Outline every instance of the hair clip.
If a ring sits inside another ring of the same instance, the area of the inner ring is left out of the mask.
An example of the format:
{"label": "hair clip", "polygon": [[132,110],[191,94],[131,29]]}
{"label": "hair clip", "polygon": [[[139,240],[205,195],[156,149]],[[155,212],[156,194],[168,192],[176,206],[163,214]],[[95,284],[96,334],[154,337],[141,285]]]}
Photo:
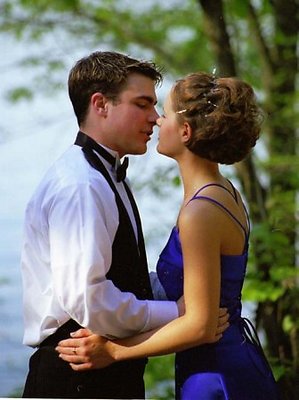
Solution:
{"label": "hair clip", "polygon": [[186,112],[188,110],[186,109],[182,109],[184,110],[176,111],[177,114],[181,114]]}
{"label": "hair clip", "polygon": [[217,91],[219,89],[215,88],[217,87],[217,81],[216,83],[217,78],[216,73],[216,67],[214,67],[212,71],[212,75],[213,79],[212,83],[213,87],[211,90],[213,92]]}
{"label": "hair clip", "polygon": [[208,99],[207,103],[215,107],[216,108],[219,106],[215,104],[209,100]]}

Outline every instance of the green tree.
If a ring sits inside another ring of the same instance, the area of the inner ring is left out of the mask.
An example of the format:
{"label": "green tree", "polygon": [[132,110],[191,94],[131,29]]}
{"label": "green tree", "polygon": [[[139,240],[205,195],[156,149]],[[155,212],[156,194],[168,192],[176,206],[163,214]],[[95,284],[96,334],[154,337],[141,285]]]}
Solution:
{"label": "green tree", "polygon": [[[243,297],[257,302],[256,326],[265,332],[266,350],[280,385],[283,399],[299,399],[299,338],[298,267],[296,263],[297,258],[298,202],[296,198],[299,184],[296,126],[298,119],[298,94],[295,89],[298,84],[298,7],[298,0],[187,0],[183,2],[176,0],[143,2],[142,6],[123,0],[8,0],[1,0],[0,5],[0,29],[4,35],[14,35],[18,40],[44,43],[54,32],[66,52],[79,48],[112,48],[132,53],[136,56],[153,59],[165,68],[170,80],[196,70],[212,71],[215,66],[218,75],[236,75],[246,80],[254,86],[265,112],[264,128],[258,151],[236,166],[235,173],[240,182],[250,208],[253,229],[250,265]],[[63,59],[52,51],[22,60],[22,66],[44,67],[47,74],[46,89],[60,87],[59,73],[65,64]],[[11,99],[28,98],[33,96],[35,91],[25,86],[11,89]],[[39,88],[43,87],[38,80]]]}

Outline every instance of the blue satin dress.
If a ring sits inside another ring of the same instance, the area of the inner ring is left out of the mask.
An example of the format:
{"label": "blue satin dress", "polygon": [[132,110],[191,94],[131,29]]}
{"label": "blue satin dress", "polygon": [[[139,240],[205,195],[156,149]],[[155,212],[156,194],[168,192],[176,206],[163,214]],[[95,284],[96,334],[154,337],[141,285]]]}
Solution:
{"label": "blue satin dress", "polygon": [[[278,399],[276,384],[252,324],[246,319],[241,317],[242,306],[241,301],[241,292],[245,276],[248,253],[248,235],[247,230],[231,212],[221,204],[212,198],[200,195],[201,190],[208,186],[219,186],[230,193],[238,203],[236,192],[233,187],[233,194],[223,186],[216,184],[210,184],[201,188],[190,201],[202,199],[213,203],[229,215],[243,231],[245,236],[245,244],[243,254],[235,256],[221,255],[221,307],[227,307],[230,315],[230,326],[224,333],[220,341],[214,344],[202,345],[176,354],[175,366],[176,392],[176,399],[191,400],[273,400]],[[158,276],[169,299],[175,301],[183,295],[183,263],[181,246],[178,229],[174,227],[167,243],[158,260],[157,269]]]}

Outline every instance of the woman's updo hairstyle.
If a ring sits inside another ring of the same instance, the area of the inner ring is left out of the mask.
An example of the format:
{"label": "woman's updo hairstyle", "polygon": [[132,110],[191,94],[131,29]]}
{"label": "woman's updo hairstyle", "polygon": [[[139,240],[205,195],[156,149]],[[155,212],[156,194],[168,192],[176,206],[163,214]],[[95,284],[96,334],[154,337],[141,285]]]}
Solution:
{"label": "woman's updo hairstyle", "polygon": [[229,77],[225,78],[216,78],[214,75],[200,72],[190,74],[176,82],[171,93],[172,106],[177,115],[179,123],[188,122],[192,130],[192,136],[186,145],[192,152],[205,159],[222,164],[232,164],[245,158],[255,144],[259,136],[263,114],[257,104],[253,89],[246,83],[236,78]]}

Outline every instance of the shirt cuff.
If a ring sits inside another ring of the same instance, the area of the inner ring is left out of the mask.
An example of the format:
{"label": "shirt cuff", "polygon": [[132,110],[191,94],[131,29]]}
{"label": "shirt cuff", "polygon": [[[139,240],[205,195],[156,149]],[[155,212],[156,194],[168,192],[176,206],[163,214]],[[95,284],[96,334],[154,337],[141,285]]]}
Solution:
{"label": "shirt cuff", "polygon": [[150,315],[149,319],[142,330],[142,332],[148,331],[162,326],[175,319],[179,316],[178,308],[176,302],[172,301],[152,301],[148,300],[149,315]]}

